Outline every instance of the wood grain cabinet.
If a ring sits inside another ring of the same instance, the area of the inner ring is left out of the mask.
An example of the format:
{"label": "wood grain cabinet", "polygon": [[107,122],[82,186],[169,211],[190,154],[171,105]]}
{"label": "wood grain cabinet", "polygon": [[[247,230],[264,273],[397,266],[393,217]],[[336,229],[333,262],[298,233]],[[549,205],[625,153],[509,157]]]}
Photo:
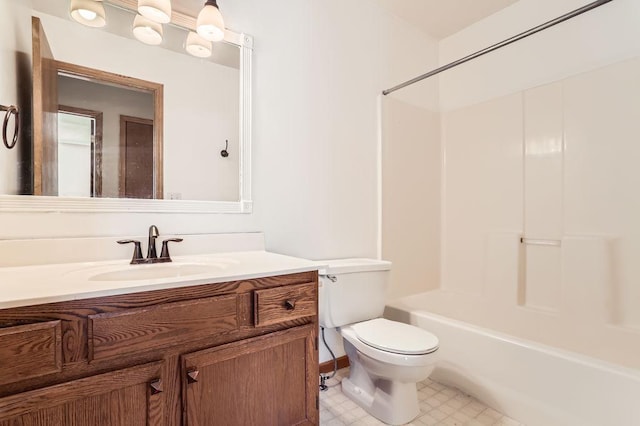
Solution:
{"label": "wood grain cabinet", "polygon": [[184,424],[190,426],[215,424],[224,425],[292,425],[317,423],[317,403],[315,391],[318,387],[317,378],[306,366],[314,360],[315,344],[315,333],[312,326],[303,326],[264,336],[192,353],[182,357],[182,382],[184,405]]}
{"label": "wood grain cabinet", "polygon": [[0,399],[0,411],[2,415],[0,425],[5,426],[84,425],[98,426],[105,425],[140,426],[162,424],[164,417],[164,405],[162,391],[162,362],[156,362],[67,382],[17,394]]}
{"label": "wood grain cabinet", "polygon": [[318,425],[317,287],[317,271],[287,275],[122,295],[0,310],[0,426],[43,425],[101,426],[106,425],[191,425]]}

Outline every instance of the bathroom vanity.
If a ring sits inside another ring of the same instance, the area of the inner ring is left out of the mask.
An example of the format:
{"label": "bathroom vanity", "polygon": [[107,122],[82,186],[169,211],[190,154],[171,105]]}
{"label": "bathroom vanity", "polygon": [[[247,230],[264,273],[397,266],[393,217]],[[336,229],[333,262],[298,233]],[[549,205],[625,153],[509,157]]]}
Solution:
{"label": "bathroom vanity", "polygon": [[[8,302],[0,307],[0,425],[267,425],[318,424],[317,269],[309,262],[265,252],[239,253],[236,261],[223,267],[218,263],[218,273],[196,271],[195,275],[180,278],[144,279],[134,283],[112,285],[89,279],[84,284],[99,289],[75,294],[63,287],[65,277],[73,283],[82,283],[81,275],[95,277],[116,277],[118,271],[140,266],[118,263],[116,275],[105,273],[103,269],[117,267],[91,264],[80,269],[67,265],[40,266],[33,268],[0,268],[10,271],[1,275],[3,281],[22,272],[32,274],[35,288],[48,289],[50,301],[54,299],[52,287],[59,283],[59,300],[50,303]],[[238,275],[233,272],[250,258],[258,265]],[[47,270],[55,277],[47,283]],[[207,261],[200,259],[198,264],[207,266]],[[7,291],[20,292],[18,286]],[[173,268],[181,268],[179,260]]]}

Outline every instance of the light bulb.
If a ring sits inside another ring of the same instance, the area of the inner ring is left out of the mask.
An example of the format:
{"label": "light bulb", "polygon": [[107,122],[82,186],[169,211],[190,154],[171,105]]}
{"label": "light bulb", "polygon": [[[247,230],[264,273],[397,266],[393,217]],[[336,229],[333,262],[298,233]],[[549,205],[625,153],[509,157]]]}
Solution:
{"label": "light bulb", "polygon": [[95,19],[97,15],[98,14],[94,12],[86,9],[79,9],[78,12],[80,16],[89,21],[91,21]]}
{"label": "light bulb", "polygon": [[103,3],[102,1],[88,0],[71,0],[70,5],[70,16],[76,21],[84,25],[92,27],[102,27],[106,25],[106,15]]}
{"label": "light bulb", "polygon": [[186,49],[188,53],[192,55],[197,57],[202,58],[210,57],[212,53],[212,44],[210,41],[206,40],[196,33],[194,32],[189,32],[186,43]]}
{"label": "light bulb", "polygon": [[225,31],[224,21],[221,13],[219,10],[215,1],[210,0],[206,2],[204,7],[200,12],[197,19],[197,33],[202,37],[210,41],[220,41],[224,39]]}
{"label": "light bulb", "polygon": [[140,41],[146,44],[155,45],[162,43],[163,37],[163,32],[162,25],[147,18],[141,15],[138,15],[134,18],[133,31],[134,36]]}
{"label": "light bulb", "polygon": [[155,22],[162,23],[170,23],[172,12],[171,0],[138,0],[138,13]]}

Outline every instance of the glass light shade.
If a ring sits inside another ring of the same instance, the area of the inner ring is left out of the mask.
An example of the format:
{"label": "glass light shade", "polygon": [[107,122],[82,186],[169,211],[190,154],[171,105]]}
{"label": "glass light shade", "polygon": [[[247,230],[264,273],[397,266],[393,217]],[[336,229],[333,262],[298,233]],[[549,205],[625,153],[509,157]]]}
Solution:
{"label": "glass light shade", "polygon": [[161,43],[163,39],[163,30],[162,25],[141,15],[136,15],[133,26],[133,34],[138,40],[146,44],[153,45],[157,45]]}
{"label": "glass light shade", "polygon": [[170,0],[138,0],[138,13],[143,16],[153,21],[160,23],[169,23],[171,19],[172,9]]}
{"label": "glass light shade", "polygon": [[190,54],[196,57],[203,58],[210,57],[212,54],[212,44],[210,41],[206,40],[196,33],[194,32],[189,32],[186,43],[186,51]]}
{"label": "glass light shade", "polygon": [[197,33],[206,40],[213,41],[220,41],[224,39],[224,32],[225,28],[222,15],[218,8],[208,2],[200,12],[197,18]]}
{"label": "glass light shade", "polygon": [[95,28],[106,26],[106,14],[102,1],[88,0],[71,0],[70,5],[70,16],[76,21],[84,25]]}

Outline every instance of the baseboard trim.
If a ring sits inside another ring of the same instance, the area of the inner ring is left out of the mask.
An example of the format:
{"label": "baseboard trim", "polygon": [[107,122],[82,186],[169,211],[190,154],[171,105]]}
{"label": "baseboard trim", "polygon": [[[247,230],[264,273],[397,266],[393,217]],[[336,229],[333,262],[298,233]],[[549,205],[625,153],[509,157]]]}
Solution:
{"label": "baseboard trim", "polygon": [[[319,373],[324,374],[332,372],[334,368],[334,364],[333,360],[332,360],[319,364]],[[343,356],[338,358],[337,359],[338,369],[345,368],[349,366],[349,361],[347,356]]]}

